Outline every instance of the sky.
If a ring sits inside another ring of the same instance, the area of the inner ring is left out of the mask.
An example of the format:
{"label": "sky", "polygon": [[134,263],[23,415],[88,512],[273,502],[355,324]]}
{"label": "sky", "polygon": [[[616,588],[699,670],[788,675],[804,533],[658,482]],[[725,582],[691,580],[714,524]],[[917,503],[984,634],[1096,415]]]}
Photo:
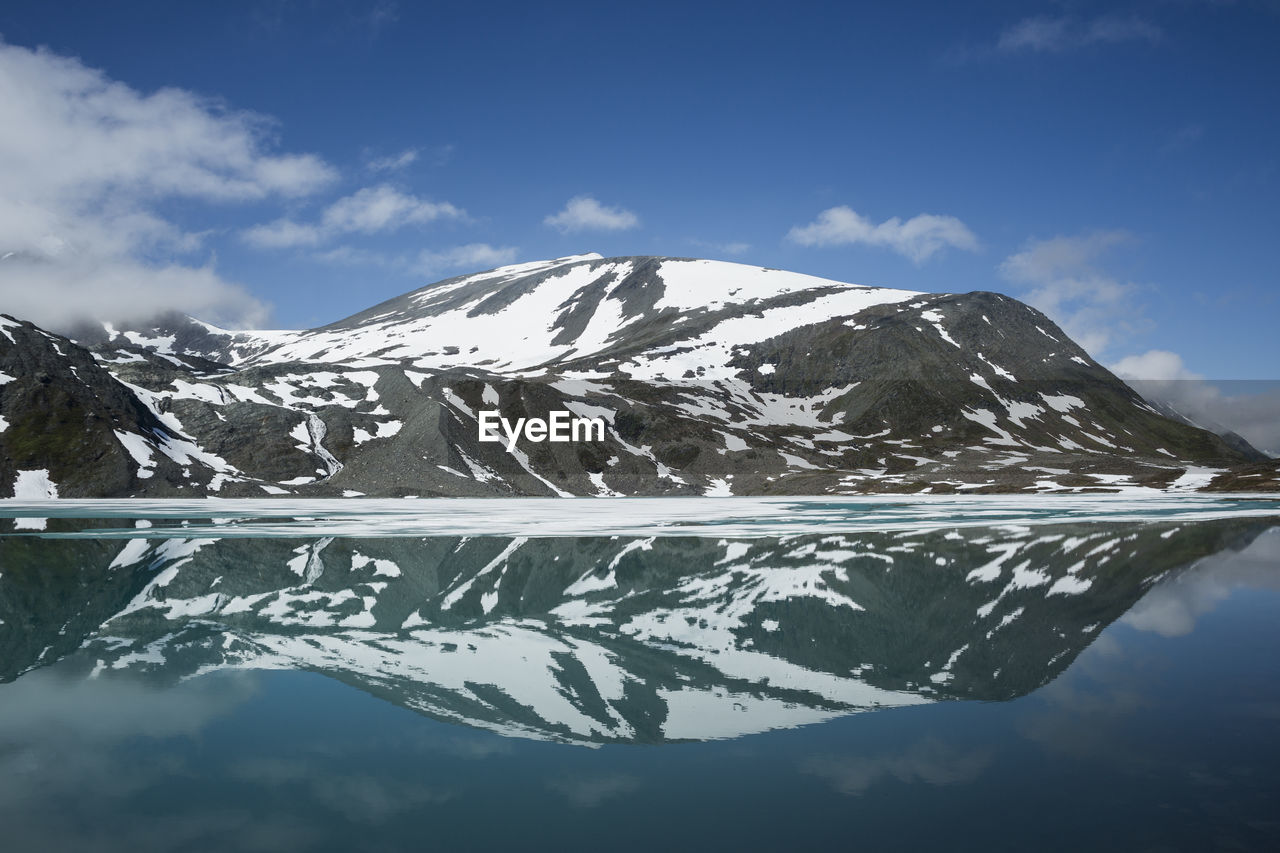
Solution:
{"label": "sky", "polygon": [[797,271],[855,283],[936,292],[1000,291],[1039,306],[1103,363],[1139,379],[1280,380],[1280,263],[1275,249],[1280,173],[1280,2],[1143,0],[1137,2],[669,3],[632,4],[295,0],[99,3],[7,0],[0,12],[0,310],[55,327],[76,313],[123,318],[174,308],[231,328],[298,328],[328,323],[442,278],[514,262],[585,253],[706,257]]}

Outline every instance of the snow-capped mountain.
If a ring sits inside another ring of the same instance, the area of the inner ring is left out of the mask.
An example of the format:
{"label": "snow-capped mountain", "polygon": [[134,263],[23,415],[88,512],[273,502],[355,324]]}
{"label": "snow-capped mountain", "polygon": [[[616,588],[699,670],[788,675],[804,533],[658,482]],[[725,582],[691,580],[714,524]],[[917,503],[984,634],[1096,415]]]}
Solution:
{"label": "snow-capped mountain", "polygon": [[[306,331],[230,332],[174,315],[146,327],[79,330],[75,339],[93,352],[94,370],[72,343],[9,319],[0,333],[0,371],[11,377],[0,389],[0,448],[0,495],[17,493],[17,478],[55,485],[61,495],[541,495],[842,493],[872,491],[1040,491],[1118,487],[1202,488],[1240,464],[1262,459],[1207,432],[1163,417],[1032,308],[997,293],[927,294],[854,285],[775,270],[705,260],[584,256],[506,267],[438,282],[326,327]],[[514,422],[562,412],[606,421],[605,438],[573,443],[480,441],[479,419],[486,410]],[[79,383],[82,414],[51,411],[42,387]],[[73,419],[99,422],[93,451],[70,459],[62,448],[77,441]]]}
{"label": "snow-capped mountain", "polygon": [[1057,676],[1105,627],[1125,613],[1160,576],[1224,549],[1245,546],[1275,519],[1229,519],[1185,525],[1174,522],[989,528],[962,534],[953,529],[730,539],[675,537],[458,537],[355,539],[217,538],[218,530],[146,528],[130,539],[0,537],[0,682],[49,664],[105,677],[142,675],[166,683],[221,669],[299,669],[319,672],[430,716],[517,736],[581,743],[725,738],[875,709],[953,699],[1002,700],[1027,694]]}

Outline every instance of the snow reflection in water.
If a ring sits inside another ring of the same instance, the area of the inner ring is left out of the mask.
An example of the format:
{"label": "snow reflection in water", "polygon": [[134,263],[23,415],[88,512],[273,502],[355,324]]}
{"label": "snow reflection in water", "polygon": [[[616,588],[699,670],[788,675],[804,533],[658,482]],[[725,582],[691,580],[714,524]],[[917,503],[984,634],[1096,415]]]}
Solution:
{"label": "snow reflection in water", "polygon": [[[108,518],[110,536],[94,536],[96,520],[51,517],[48,530],[0,536],[0,672],[0,816],[20,848],[218,849],[406,847],[429,835],[445,846],[501,849],[539,841],[585,850],[607,833],[620,848],[653,849],[674,826],[688,845],[822,845],[853,830],[878,850],[902,842],[900,815],[981,838],[998,802],[1011,850],[1025,847],[1066,798],[1097,818],[1062,830],[1064,845],[1096,845],[1099,831],[1118,845],[1268,846],[1280,750],[1271,724],[1280,686],[1266,653],[1280,638],[1280,530],[1275,519],[1251,515],[1190,522],[1187,504],[1142,508],[1163,521],[1023,520],[984,527],[911,521],[889,531],[787,529],[765,536],[647,529],[647,536],[459,535],[216,537],[223,527],[148,513],[154,526],[132,529]],[[510,821],[483,819],[500,802]]]}

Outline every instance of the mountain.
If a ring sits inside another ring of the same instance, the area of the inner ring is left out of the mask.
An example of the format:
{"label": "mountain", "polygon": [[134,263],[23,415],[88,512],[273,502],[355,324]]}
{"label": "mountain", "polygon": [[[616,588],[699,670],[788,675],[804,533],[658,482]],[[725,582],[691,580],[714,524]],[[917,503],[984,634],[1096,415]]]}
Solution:
{"label": "mountain", "polygon": [[[1264,458],[1280,458],[1280,452],[1263,444],[1256,444],[1233,430],[1220,420],[1207,413],[1222,402],[1215,389],[1203,380],[1143,380],[1127,378],[1124,380],[1161,414],[1171,419],[1218,434],[1231,446],[1250,456],[1257,449]],[[1260,402],[1266,399],[1261,393],[1252,397]],[[1280,404],[1280,395],[1275,401]],[[1272,412],[1277,411],[1273,404]],[[1270,419],[1275,420],[1274,413]]]}
{"label": "mountain", "polygon": [[[73,343],[9,319],[0,340],[0,368],[15,377],[17,393],[0,385],[0,412],[14,424],[0,431],[0,448],[13,461],[0,472],[0,496],[47,479],[63,495],[582,495],[815,494],[864,492],[1049,491],[1137,486],[1184,489],[1221,485],[1233,468],[1263,462],[1263,455],[1164,416],[1093,360],[1042,313],[996,293],[932,294],[859,286],[770,269],[696,259],[584,256],[510,266],[432,284],[325,327],[305,331],[231,332],[173,314],[149,325],[78,330]],[[75,385],[91,352],[101,417],[118,426],[86,440],[125,473],[106,477],[71,471],[55,446],[11,454],[66,414],[32,396],[30,346],[40,349],[50,383]],[[605,421],[603,440],[481,442],[478,421],[486,410],[506,419],[599,418]],[[1249,480],[1259,488],[1280,487],[1265,471]]]}
{"label": "mountain", "polygon": [[124,327],[118,329],[111,322],[98,325],[82,323],[70,330],[70,337],[92,350],[149,353],[176,364],[184,364],[195,369],[208,369],[240,362],[296,335],[293,331],[268,331],[240,332],[228,331],[177,312],[166,312],[134,328]]}
{"label": "mountain", "polygon": [[174,481],[183,476],[177,461],[189,446],[164,426],[157,414],[121,383],[87,351],[58,336],[0,314],[0,451],[0,482],[17,491],[21,481],[44,480],[43,490],[55,490],[30,497],[121,494],[134,489],[143,473],[136,464],[133,453],[144,441],[170,451],[157,462],[162,481]]}
{"label": "mountain", "polygon": [[1257,518],[1183,523],[1108,523],[828,534],[719,539],[712,537],[604,537],[218,538],[218,530],[145,528],[129,539],[0,537],[0,683],[58,662],[61,670],[172,683],[220,669],[296,669],[321,673],[431,717],[522,737],[577,743],[660,742],[730,737],[882,708],[949,700],[999,701],[1026,695],[1052,680],[1159,579],[1194,569],[1202,557],[1246,546],[1276,520]]}

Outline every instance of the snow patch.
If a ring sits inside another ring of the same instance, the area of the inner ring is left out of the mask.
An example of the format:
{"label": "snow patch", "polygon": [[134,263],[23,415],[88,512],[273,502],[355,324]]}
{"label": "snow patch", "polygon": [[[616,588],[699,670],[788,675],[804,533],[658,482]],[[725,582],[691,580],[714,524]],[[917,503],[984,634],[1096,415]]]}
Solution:
{"label": "snow patch", "polygon": [[55,499],[59,497],[57,485],[51,480],[48,469],[37,469],[35,470],[20,470],[16,473],[13,498],[20,500],[36,500]]}

